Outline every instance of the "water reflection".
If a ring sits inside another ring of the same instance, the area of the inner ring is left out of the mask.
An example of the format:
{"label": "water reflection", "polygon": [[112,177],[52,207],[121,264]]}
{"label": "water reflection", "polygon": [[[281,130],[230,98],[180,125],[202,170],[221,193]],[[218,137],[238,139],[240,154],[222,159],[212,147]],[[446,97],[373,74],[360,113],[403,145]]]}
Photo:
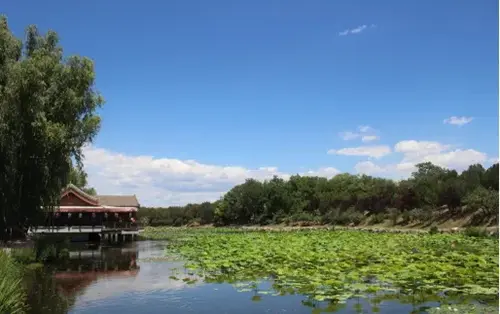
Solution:
{"label": "water reflection", "polygon": [[67,296],[73,296],[81,294],[85,289],[100,278],[115,277],[135,277],[140,270],[137,264],[138,252],[137,247],[121,248],[112,248],[100,247],[96,249],[81,249],[70,251],[70,259],[64,263],[60,264],[55,267],[53,277],[57,286],[62,293]]}
{"label": "water reflection", "polygon": [[[228,313],[334,313],[425,313],[428,307],[437,306],[444,301],[439,298],[434,299],[418,295],[408,296],[394,294],[390,295],[372,295],[367,298],[356,298],[348,300],[346,304],[330,303],[326,301],[317,301],[306,296],[281,289],[271,280],[252,285],[246,292],[241,292],[241,283],[216,282],[208,282],[201,280],[184,268],[184,261],[166,261],[161,259],[164,255],[164,242],[133,242],[124,247],[73,247],[70,251],[70,259],[48,268],[30,272],[27,277],[29,289],[30,313],[43,314],[55,313],[60,314],[108,313],[112,314],[161,313],[207,313],[211,314]],[[275,292],[284,296],[274,296]],[[181,279],[176,281],[173,277]]]}
{"label": "water reflection", "polygon": [[108,278],[135,278],[140,270],[137,261],[139,253],[137,246],[133,245],[126,247],[109,247],[81,245],[70,247],[69,258],[44,269],[31,270],[27,275],[28,297],[30,305],[30,313],[67,313],[76,302],[78,297],[84,295],[87,289],[100,280]]}

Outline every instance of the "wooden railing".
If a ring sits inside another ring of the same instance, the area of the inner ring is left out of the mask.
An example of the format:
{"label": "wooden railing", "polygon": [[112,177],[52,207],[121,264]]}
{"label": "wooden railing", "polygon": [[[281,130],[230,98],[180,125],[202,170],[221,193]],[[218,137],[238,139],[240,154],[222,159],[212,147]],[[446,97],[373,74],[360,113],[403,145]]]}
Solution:
{"label": "wooden railing", "polygon": [[72,231],[85,232],[99,232],[107,230],[117,229],[124,230],[122,229],[131,230],[138,230],[140,226],[136,223],[128,222],[103,222],[100,224],[92,224],[88,222],[82,222],[81,224],[77,223],[65,224],[52,225],[48,224],[44,224],[30,228],[33,231],[37,232],[37,229],[42,229],[51,232],[63,231],[65,228],[68,232]]}

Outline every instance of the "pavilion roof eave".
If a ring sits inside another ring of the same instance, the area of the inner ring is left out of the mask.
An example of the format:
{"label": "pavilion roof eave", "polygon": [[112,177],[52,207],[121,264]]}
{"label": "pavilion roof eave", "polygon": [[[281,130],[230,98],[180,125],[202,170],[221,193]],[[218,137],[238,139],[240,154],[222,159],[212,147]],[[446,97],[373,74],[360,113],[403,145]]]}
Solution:
{"label": "pavilion roof eave", "polygon": [[137,208],[135,207],[125,207],[103,206],[58,206],[60,207],[56,207],[56,211],[54,212],[88,212],[92,213],[103,212],[120,213],[137,212]]}
{"label": "pavilion roof eave", "polygon": [[87,203],[93,206],[98,206],[99,204],[99,199],[85,192],[72,183],[71,183],[67,185],[67,186],[61,193],[61,198],[62,198],[72,192],[77,197],[86,203]]}

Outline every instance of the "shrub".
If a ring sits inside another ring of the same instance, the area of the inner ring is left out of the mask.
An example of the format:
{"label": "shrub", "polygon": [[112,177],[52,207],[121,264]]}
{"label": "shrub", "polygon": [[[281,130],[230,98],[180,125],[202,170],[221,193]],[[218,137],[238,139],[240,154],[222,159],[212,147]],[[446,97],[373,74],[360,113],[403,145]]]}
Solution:
{"label": "shrub", "polygon": [[187,225],[187,227],[197,227],[201,225],[201,218],[195,218],[191,220]]}
{"label": "shrub", "polygon": [[431,227],[429,231],[430,234],[435,234],[439,233],[439,231],[438,227],[434,225],[434,226]]}
{"label": "shrub", "polygon": [[401,213],[397,208],[390,208],[386,211],[388,212],[388,216],[392,223],[392,225],[396,225],[398,221],[399,217]]}
{"label": "shrub", "polygon": [[336,216],[338,215],[339,209],[332,209],[328,211],[321,217],[321,219],[322,223],[327,224],[334,224]]}
{"label": "shrub", "polygon": [[380,224],[384,222],[386,218],[386,215],[382,213],[379,213],[372,215],[370,219],[370,223],[373,224]]}
{"label": "shrub", "polygon": [[464,230],[464,235],[471,237],[488,237],[489,235],[487,230],[485,229],[487,228],[473,227],[469,227]]}
{"label": "shrub", "polygon": [[22,285],[22,272],[19,265],[15,263],[13,259],[0,249],[0,313],[10,313],[14,314],[19,313],[25,313],[27,309],[25,301],[26,301],[26,294]]}
{"label": "shrub", "polygon": [[344,211],[340,211],[338,208],[327,213],[323,219],[326,222],[331,224],[346,225],[352,224],[357,225],[361,223],[364,219],[364,215],[356,210],[352,207],[351,207]]}
{"label": "shrub", "polygon": [[299,225],[304,226],[313,225],[321,223],[321,217],[314,215],[311,213],[301,211],[301,212],[296,213],[287,218],[284,219],[285,224],[292,225]]}
{"label": "shrub", "polygon": [[413,209],[408,212],[409,218],[409,223],[414,223],[418,222],[420,223],[428,221],[432,219],[432,212],[430,209],[426,208],[422,209],[420,208],[416,208],[414,209]]}
{"label": "shrub", "polygon": [[411,221],[411,215],[410,211],[404,211],[401,216],[402,218],[402,223],[405,224],[409,224]]}
{"label": "shrub", "polygon": [[150,225],[150,220],[152,220],[148,217],[141,217],[139,220],[139,221],[141,225],[141,226],[146,227]]}
{"label": "shrub", "polygon": [[11,257],[17,262],[21,264],[26,265],[37,262],[36,261],[36,256],[34,250],[31,248],[21,248],[17,249],[13,249],[11,252]]}
{"label": "shrub", "polygon": [[499,195],[498,191],[492,190],[488,190],[483,187],[478,187],[464,198],[464,203],[467,204],[467,211],[477,211],[481,208],[487,214],[494,215],[498,216],[499,200]]}

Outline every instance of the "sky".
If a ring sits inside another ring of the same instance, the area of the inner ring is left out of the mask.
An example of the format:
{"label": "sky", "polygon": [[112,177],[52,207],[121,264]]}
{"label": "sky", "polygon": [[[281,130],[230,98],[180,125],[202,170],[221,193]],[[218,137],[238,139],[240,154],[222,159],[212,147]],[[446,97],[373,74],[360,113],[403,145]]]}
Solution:
{"label": "sky", "polygon": [[399,1],[314,0],[258,0],[250,1],[216,0],[68,1],[6,0],[0,6],[0,13],[6,14],[12,31],[21,38],[27,25],[36,24],[42,33],[50,29],[58,31],[65,54],[87,56],[95,62],[96,88],[107,101],[101,110],[102,128],[94,142],[85,148],[85,167],[91,184],[101,194],[136,194],[141,204],[147,206],[163,206],[215,200],[232,187],[248,178],[267,179],[275,175],[286,178],[293,174],[331,176],[345,172],[401,179],[410,176],[416,163],[427,161],[460,171],[473,163],[481,163],[487,167],[498,160],[498,0],[445,0]]}

